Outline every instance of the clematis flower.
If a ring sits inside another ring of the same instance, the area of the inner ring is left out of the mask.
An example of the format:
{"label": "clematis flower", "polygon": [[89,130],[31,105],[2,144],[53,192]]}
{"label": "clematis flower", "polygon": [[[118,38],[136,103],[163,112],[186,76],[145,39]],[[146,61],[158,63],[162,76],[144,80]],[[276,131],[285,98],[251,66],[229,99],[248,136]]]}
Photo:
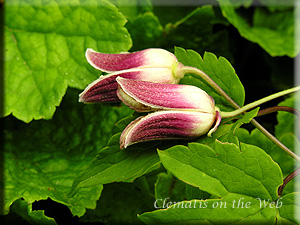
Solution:
{"label": "clematis flower", "polygon": [[86,87],[84,91],[80,94],[79,99],[80,102],[88,103],[111,102],[116,102],[120,101],[117,96],[117,91],[118,85],[116,81],[116,77],[122,77],[130,79],[148,81],[158,83],[176,84],[184,75],[181,71],[182,65],[171,52],[161,49],[148,49],[132,53],[110,54],[100,53],[88,48],[86,54],[86,59],[94,68],[109,73],[106,75],[102,76]]}
{"label": "clematis flower", "polygon": [[160,84],[149,82],[132,80],[119,77],[116,79],[119,85],[118,94],[119,98],[127,105],[137,111],[156,111],[145,116],[138,117],[127,126],[122,133],[120,139],[120,149],[124,148],[135,143],[146,141],[155,140],[186,139],[198,137],[207,133],[209,135],[216,130],[221,120],[220,114],[215,106],[214,101],[207,93],[199,88],[190,85]]}
{"label": "clematis flower", "polygon": [[159,111],[157,112],[151,113],[146,116],[139,117],[130,123],[124,130],[121,135],[120,140],[120,149],[125,148],[133,144],[145,141],[158,140],[186,139],[198,137],[203,135],[207,133],[215,122],[217,115],[215,114],[204,113],[200,112],[186,111]]}
{"label": "clematis flower", "polygon": [[119,85],[118,93],[117,94],[121,101],[134,110],[140,112],[146,111],[165,110],[180,110],[178,109],[197,111],[209,113],[215,113],[215,107],[213,98],[209,96],[206,92],[197,87],[190,85],[179,85],[161,84],[149,82],[141,81],[137,81],[119,77],[116,79]]}

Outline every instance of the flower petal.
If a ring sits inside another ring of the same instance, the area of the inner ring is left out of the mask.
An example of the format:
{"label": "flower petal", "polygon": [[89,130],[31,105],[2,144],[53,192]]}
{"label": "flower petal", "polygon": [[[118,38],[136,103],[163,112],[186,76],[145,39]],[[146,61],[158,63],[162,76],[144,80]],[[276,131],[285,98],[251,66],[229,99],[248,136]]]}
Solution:
{"label": "flower petal", "polygon": [[79,96],[79,102],[89,103],[110,102],[118,102],[120,101],[117,96],[117,89],[118,85],[117,84],[116,79],[118,75],[110,74],[112,75],[100,76],[100,78],[96,80],[92,83],[88,85],[85,89]]}
{"label": "flower petal", "polygon": [[[150,111],[146,109],[155,110],[159,109],[170,110],[174,109],[179,110],[187,110],[191,109],[195,111],[210,113],[214,114],[215,110],[214,100],[204,91],[197,87],[189,85],[162,84],[135,80],[125,79],[121,77],[117,77],[117,81],[119,85],[119,91],[118,95],[121,100],[127,105],[137,111]],[[142,108],[142,105],[147,106]],[[138,107],[140,104],[141,108]],[[133,102],[138,102],[138,104]]]}
{"label": "flower petal", "polygon": [[215,120],[215,115],[213,114],[198,112],[174,111],[158,111],[160,112],[155,112],[143,117],[140,117],[130,123],[124,130],[121,135],[120,140],[120,149],[124,148],[135,143],[146,141],[155,140],[183,139],[194,138],[202,135],[208,132],[208,131],[213,124]]}
{"label": "flower petal", "polygon": [[219,111],[216,111],[216,117],[215,122],[213,126],[209,131],[207,135],[207,136],[211,137],[212,136],[212,132],[213,134],[217,129],[221,122],[221,115]]}
{"label": "flower petal", "polygon": [[141,69],[133,69],[121,71],[102,76],[86,87],[84,91],[79,95],[79,101],[82,102],[89,103],[112,102],[118,102],[120,101],[117,95],[117,91],[118,85],[116,79],[118,76],[131,79],[138,80],[143,80],[155,82],[165,83],[169,83],[180,82],[172,77],[172,73],[170,69],[166,68],[143,68]]}
{"label": "flower petal", "polygon": [[95,68],[102,71],[107,72],[111,72],[125,70],[133,68],[159,68],[166,67],[171,68],[177,60],[175,56],[171,53],[163,49],[154,49],[156,48],[142,50],[137,52],[131,53],[112,54],[108,54],[97,52],[89,48],[86,52],[86,58],[89,63]]}

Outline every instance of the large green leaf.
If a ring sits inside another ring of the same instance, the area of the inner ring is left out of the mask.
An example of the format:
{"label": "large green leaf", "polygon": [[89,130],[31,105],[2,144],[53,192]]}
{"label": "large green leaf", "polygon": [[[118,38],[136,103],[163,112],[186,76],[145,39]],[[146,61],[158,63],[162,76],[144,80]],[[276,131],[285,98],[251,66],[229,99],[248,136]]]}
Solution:
{"label": "large green leaf", "polygon": [[275,224],[276,205],[268,206],[265,209],[263,204],[261,204],[260,200],[249,196],[230,193],[221,199],[196,200],[184,201],[174,204],[167,208],[145,213],[139,216],[140,219],[147,224],[223,224]]}
{"label": "large green leaf", "polygon": [[191,143],[187,147],[183,146],[176,146],[164,151],[158,151],[161,160],[165,168],[172,173],[178,178],[194,186],[200,187],[201,189],[217,196],[221,197],[229,193],[236,193],[254,197],[258,197],[275,200],[277,197],[277,188],[282,182],[282,176],[281,171],[278,165],[272,161],[271,157],[259,148],[255,146],[241,143],[241,151],[236,145],[228,143],[223,143],[216,141],[213,149],[203,144]]}
{"label": "large green leaf", "polygon": [[297,192],[286,195],[274,202],[258,198],[252,198],[248,196],[234,194],[230,194],[221,199],[216,200],[214,199],[209,199],[204,201],[198,200],[185,201],[174,204],[167,209],[159,210],[152,212],[142,214],[139,218],[147,224],[217,224],[221,223],[232,224],[230,223],[239,224],[299,224],[299,215],[296,214],[299,212],[299,193]]}
{"label": "large green leaf", "polygon": [[[190,66],[195,67],[203,71],[223,89],[238,105],[242,106],[244,103],[245,95],[244,88],[239,79],[234,69],[227,59],[223,57],[217,58],[213,53],[205,52],[203,58],[196,52],[192,50],[184,50],[183,48],[175,47],[175,54],[179,61],[186,66]],[[232,111],[232,107],[227,103],[225,99],[218,94],[209,86],[206,83],[202,82],[201,78],[189,75],[185,75],[184,79],[181,79],[181,83],[186,84],[194,85],[199,87],[204,90],[215,99],[216,105],[225,111],[230,109]]]}
{"label": "large green leaf", "polygon": [[[300,193],[297,192],[286,195],[274,202],[258,198],[255,199],[247,196],[232,194],[230,194],[219,200],[209,199],[205,201],[197,200],[179,202],[166,209],[156,211],[142,214],[139,218],[147,224],[217,224],[221,223],[232,224],[230,223],[239,224],[299,224],[300,219],[298,213],[300,209],[299,201],[298,201]],[[167,204],[171,202],[166,202]]]}
{"label": "large green leaf", "polygon": [[95,208],[102,189],[101,185],[95,187],[83,188],[76,193],[72,198],[67,197],[74,179],[81,171],[85,169],[92,160],[97,154],[100,149],[106,145],[107,141],[114,131],[114,124],[120,119],[128,115],[133,111],[126,107],[115,107],[100,105],[86,105],[77,103],[78,92],[72,89],[67,94],[63,103],[52,120],[48,121],[34,121],[27,125],[10,117],[5,118],[6,124],[5,134],[4,169],[5,182],[4,186],[5,202],[4,200],[5,212],[6,214],[10,205],[16,200],[22,198],[30,204],[38,200],[50,198],[55,201],[64,204],[69,207],[73,215],[83,216],[86,208]]}
{"label": "large green leaf", "polygon": [[167,209],[150,212],[142,214],[139,218],[148,224],[170,224],[183,223],[187,224],[194,223],[200,224],[213,223],[242,223],[257,222],[267,224],[274,223],[277,212],[277,208],[280,204],[280,198],[278,201],[277,188],[282,182],[282,176],[280,168],[266,153],[256,146],[241,143],[240,150],[236,145],[228,143],[223,143],[216,141],[213,149],[205,145],[196,143],[190,143],[188,147],[182,146],[175,146],[167,150],[162,151],[158,151],[162,163],[167,170],[174,174],[177,178],[212,194],[216,199],[183,201],[173,205]]}
{"label": "large green leaf", "polygon": [[4,31],[5,35],[5,92],[5,99],[4,116],[12,114],[19,119],[29,123],[33,119],[48,119],[52,117],[68,86],[82,89],[98,77],[100,72],[92,68],[85,59],[85,49],[90,48],[104,52],[113,53],[127,51],[131,46],[131,39],[127,30],[124,26],[126,19],[115,6],[104,0],[98,1],[88,0],[74,1],[29,1],[14,0],[6,2]]}
{"label": "large green leaf", "polygon": [[91,187],[104,184],[115,182],[130,182],[150,171],[156,167],[160,162],[157,154],[155,150],[157,143],[136,145],[131,146],[125,150],[120,150],[119,142],[120,134],[115,134],[110,140],[107,146],[100,151],[96,158],[92,162],[74,181],[70,195],[74,195],[77,191],[84,187]]}
{"label": "large green leaf", "polygon": [[254,10],[253,18],[247,18],[248,12],[242,12],[234,0],[218,0],[220,4],[223,15],[231,24],[237,28],[241,36],[253,42],[258,44],[266,51],[272,56],[282,56],[286,55],[290,57],[295,57],[299,53],[300,47],[299,43],[295,39],[295,22],[294,5],[292,4],[287,8],[283,11],[278,11],[274,12],[274,10],[270,11],[262,7],[255,7]]}

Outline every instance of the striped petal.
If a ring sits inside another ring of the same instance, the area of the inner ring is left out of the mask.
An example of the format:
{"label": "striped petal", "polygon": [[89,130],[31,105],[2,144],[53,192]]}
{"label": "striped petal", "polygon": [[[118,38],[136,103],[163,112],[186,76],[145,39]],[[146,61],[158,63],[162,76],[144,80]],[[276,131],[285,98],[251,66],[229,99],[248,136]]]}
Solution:
{"label": "striped petal", "polygon": [[95,68],[102,71],[107,72],[111,72],[125,70],[133,68],[164,68],[162,67],[172,68],[177,61],[176,57],[171,53],[163,49],[157,49],[153,48],[151,49],[147,49],[140,51],[132,53],[108,54],[97,52],[91,49],[87,49],[86,54],[86,58],[89,63]]}
{"label": "striped petal", "polygon": [[134,80],[126,79],[118,76],[117,81],[119,85],[118,93],[118,97],[127,105],[137,111],[165,110],[190,110],[209,113],[215,114],[215,109],[214,100],[204,91],[197,87],[189,85],[161,84],[157,83]]}
{"label": "striped petal", "polygon": [[198,112],[176,111],[158,111],[160,112],[155,112],[143,117],[140,117],[130,123],[124,130],[121,135],[120,140],[120,149],[125,148],[132,144],[146,141],[157,140],[185,139],[195,138],[207,133],[215,121],[215,114],[206,113]]}
{"label": "striped petal", "polygon": [[100,78],[96,80],[92,83],[88,85],[85,89],[79,96],[79,102],[90,103],[111,102],[118,102],[120,101],[117,96],[117,88],[118,86],[116,82],[116,79],[118,75],[110,74],[112,75],[100,76]]}
{"label": "striped petal", "polygon": [[174,79],[172,75],[172,71],[167,68],[144,68],[140,69],[132,69],[124,71],[121,71],[102,76],[86,87],[84,91],[79,95],[79,101],[82,102],[89,103],[112,102],[118,102],[120,101],[117,94],[118,85],[116,79],[118,76],[135,80],[142,80],[163,83],[170,83],[179,82],[179,80]]}

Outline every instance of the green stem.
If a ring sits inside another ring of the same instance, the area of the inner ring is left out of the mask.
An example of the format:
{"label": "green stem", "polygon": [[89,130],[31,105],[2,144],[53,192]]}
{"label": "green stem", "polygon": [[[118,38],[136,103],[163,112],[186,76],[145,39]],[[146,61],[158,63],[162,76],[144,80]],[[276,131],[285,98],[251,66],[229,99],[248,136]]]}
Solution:
{"label": "green stem", "polygon": [[229,112],[220,112],[222,118],[227,118],[236,116],[249,110],[262,104],[272,100],[276,98],[281,97],[288,94],[298,91],[300,91],[300,86],[299,86],[286,90],[276,93],[261,99],[246,105],[236,110]]}
{"label": "green stem", "polygon": [[216,83],[206,74],[202,71],[194,67],[183,66],[182,71],[184,74],[188,73],[192,73],[197,75],[199,76],[205,81],[212,87],[214,88],[216,92],[222,96],[228,102],[233,106],[236,108],[240,108],[240,106],[225,92],[223,90],[220,86]]}
{"label": "green stem", "polygon": [[[223,91],[221,87],[217,84],[206,74],[202,71],[196,68],[192,67],[185,66],[181,69],[184,74],[188,73],[192,73],[199,76],[211,86],[218,93],[230,103],[234,108],[239,109],[240,107],[237,103],[228,96],[226,92]],[[295,159],[300,162],[300,157],[297,155],[284,145],[274,136],[269,132],[261,125],[254,119],[252,119],[251,122],[255,127],[259,130],[268,138],[275,144],[288,154]]]}

